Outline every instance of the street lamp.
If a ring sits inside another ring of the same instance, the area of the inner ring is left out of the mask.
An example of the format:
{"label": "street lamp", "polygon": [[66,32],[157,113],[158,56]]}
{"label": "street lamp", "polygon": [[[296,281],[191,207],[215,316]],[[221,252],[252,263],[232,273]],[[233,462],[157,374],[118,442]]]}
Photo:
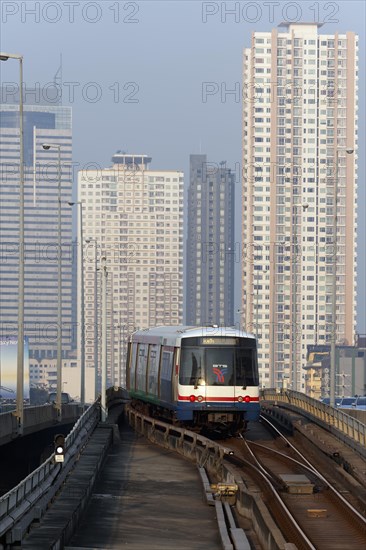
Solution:
{"label": "street lamp", "polygon": [[85,403],[85,331],[84,308],[84,268],[83,245],[83,230],[82,201],[78,201],[74,202],[68,202],[69,206],[79,205],[79,225],[78,223],[79,234],[80,252],[78,255],[78,269],[80,284],[80,291],[78,294],[78,322],[80,339],[79,337],[80,361],[81,376],[80,395],[80,402],[83,407]]}
{"label": "street lamp", "polygon": [[[336,361],[336,335],[337,331],[336,318],[336,301],[337,279],[337,205],[338,185],[339,171],[338,173],[339,157],[339,151],[344,149],[337,148],[335,158],[335,171],[333,197],[333,258],[332,281],[332,310],[331,314],[332,320],[332,331],[330,355],[330,406],[335,407],[335,395]],[[354,148],[345,148],[346,153],[350,155],[354,152]]]}
{"label": "street lamp", "polygon": [[297,362],[297,248],[297,209],[301,205],[303,213],[310,206],[306,203],[304,204],[293,204],[293,238],[292,259],[293,275],[292,279],[293,283],[292,310],[292,387],[293,391],[298,391]]}
{"label": "street lamp", "polygon": [[117,326],[118,330],[118,364],[117,362],[118,368],[118,386],[121,387],[122,383],[121,369],[122,351],[122,341],[123,339],[122,334],[122,330],[123,326],[121,320],[121,311],[119,311],[119,322]]}
{"label": "street lamp", "polygon": [[98,397],[98,336],[98,300],[97,277],[98,270],[97,265],[97,247],[98,243],[95,238],[90,237],[85,241],[88,243],[95,242],[94,263],[94,358],[95,380],[95,401]]}
{"label": "street lamp", "polygon": [[18,431],[20,435],[23,433],[24,409],[24,153],[23,100],[23,56],[18,54],[11,54],[2,52],[0,55],[0,61],[6,61],[9,59],[15,59],[19,60],[19,84],[20,88],[19,99],[19,123],[20,145],[20,177],[19,200],[19,270],[18,293],[18,331],[17,354],[17,383],[16,406],[15,416],[17,417]]}
{"label": "street lamp", "polygon": [[[112,298],[111,302],[110,317],[110,370],[109,381],[106,382],[109,383],[109,386],[114,386],[115,380],[115,367],[114,363],[115,359],[114,347],[115,343],[114,321],[113,300],[113,294],[114,296],[113,287],[113,277],[111,277],[110,284],[110,294]],[[108,375],[107,378],[108,381]]]}
{"label": "street lamp", "polygon": [[[277,244],[273,243],[270,247],[270,293],[269,299],[270,315],[270,355],[269,353],[270,361],[270,380],[269,378],[270,387],[277,387],[278,375],[277,371],[277,367],[275,351],[275,323],[276,285],[276,276],[277,254]],[[271,291],[272,286],[272,293]]]}
{"label": "street lamp", "polygon": [[[123,330],[124,326],[122,324],[121,311],[112,310],[112,322],[111,330],[112,334],[111,338],[111,342],[112,350],[117,340],[117,358],[116,362],[117,366],[117,375],[114,368],[113,375],[111,381],[111,385],[116,385],[117,382],[118,387],[121,387],[122,383],[121,362],[122,358],[123,336]],[[114,318],[115,314],[119,316],[114,326]]]}
{"label": "street lamp", "polygon": [[62,256],[61,252],[62,248],[61,239],[61,145],[57,144],[45,143],[42,146],[44,150],[49,150],[52,148],[58,149],[58,304],[57,323],[58,327],[57,344],[57,393],[55,403],[55,407],[57,411],[57,416],[58,420],[62,420],[62,400],[61,396],[62,390]]}
{"label": "street lamp", "polygon": [[[237,324],[235,320],[235,327],[238,326],[238,330],[241,330],[241,317],[243,313],[243,310],[239,308],[237,308],[235,314],[238,318],[238,322]],[[244,331],[244,326],[243,329]]]}
{"label": "street lamp", "polygon": [[102,319],[102,336],[101,365],[101,421],[105,422],[107,418],[106,399],[106,385],[107,363],[107,278],[108,274],[106,264],[106,258],[104,255],[101,259],[102,265],[102,313],[101,317]]}

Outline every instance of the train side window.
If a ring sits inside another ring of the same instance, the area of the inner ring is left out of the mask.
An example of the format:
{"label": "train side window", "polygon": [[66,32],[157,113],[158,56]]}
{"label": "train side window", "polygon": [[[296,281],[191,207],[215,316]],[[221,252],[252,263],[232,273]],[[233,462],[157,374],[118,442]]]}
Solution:
{"label": "train side window", "polygon": [[161,378],[162,378],[166,380],[171,380],[172,366],[172,352],[163,351],[162,358],[162,365]]}

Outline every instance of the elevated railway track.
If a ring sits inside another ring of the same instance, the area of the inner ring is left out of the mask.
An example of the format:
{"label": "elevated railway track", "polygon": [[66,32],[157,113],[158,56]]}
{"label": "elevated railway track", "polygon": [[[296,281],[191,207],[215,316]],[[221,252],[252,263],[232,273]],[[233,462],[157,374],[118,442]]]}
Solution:
{"label": "elevated railway track", "polygon": [[[266,436],[255,435],[258,427],[252,427],[246,438],[253,452],[246,451],[242,440],[213,441],[197,434],[150,418],[126,406],[126,417],[133,428],[154,443],[176,452],[195,462],[207,479],[204,484],[205,497],[218,508],[217,515],[222,518],[222,524],[227,531],[223,539],[223,547],[229,550],[235,549],[235,528],[251,524],[250,531],[255,532],[256,548],[286,548],[286,544],[293,543],[298,548],[346,548],[336,544],[340,537],[329,546],[323,546],[321,526],[325,520],[338,526],[344,525],[340,529],[350,533],[357,548],[366,538],[364,528],[366,473],[364,450],[361,442],[366,429],[362,423],[349,417],[331,419],[332,411],[320,408],[318,401],[312,411],[305,395],[301,407],[300,400],[296,394],[295,406],[284,396],[285,407],[280,407],[277,399],[265,399],[263,413],[273,418],[294,434],[290,439],[306,449],[306,460],[297,458],[295,463],[284,456],[295,453],[279,435],[273,438],[266,429]],[[52,485],[51,471],[42,477],[37,471],[0,499],[0,541],[5,545],[19,542],[31,532],[33,519],[43,522],[43,516],[59,498],[57,489],[47,501],[47,494],[39,485]],[[99,413],[96,403],[84,418],[78,432],[74,432],[68,444],[74,461],[70,460],[70,473],[99,422]],[[65,542],[77,528],[77,523],[63,525],[59,520],[55,537]],[[281,499],[288,511],[272,512],[267,504]],[[233,489],[229,504],[217,490],[218,484]],[[298,478],[292,476],[306,476],[305,492],[296,492]],[[240,519],[238,527],[234,527],[229,507],[235,504],[235,515]],[[276,497],[270,496],[269,489],[263,485],[266,476],[277,493]],[[62,485],[67,494],[68,479],[73,479],[65,470]],[[40,469],[50,468],[52,457]],[[253,454],[257,454],[260,465],[254,463]],[[341,495],[339,505],[333,488]],[[307,438],[305,445],[301,440],[303,431]],[[75,496],[75,491],[69,488],[69,495]],[[232,444],[235,456],[229,455]],[[255,438],[263,446],[254,445]],[[246,461],[245,470],[239,460]],[[331,472],[330,478],[326,474],[327,467]],[[102,466],[102,458],[98,463],[98,468]],[[340,431],[335,424],[343,425]],[[38,482],[34,485],[34,480],[38,475]],[[68,508],[65,501],[62,509]],[[315,533],[319,539],[313,540]],[[122,399],[116,394],[117,401]],[[329,528],[336,533],[335,527]],[[318,459],[313,463],[314,456]]]}

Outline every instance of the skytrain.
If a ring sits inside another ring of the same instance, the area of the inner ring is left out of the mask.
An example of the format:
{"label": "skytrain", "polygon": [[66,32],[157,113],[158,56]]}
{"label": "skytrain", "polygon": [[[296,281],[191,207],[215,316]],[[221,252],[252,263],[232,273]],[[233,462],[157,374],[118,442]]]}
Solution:
{"label": "skytrain", "polygon": [[201,433],[210,433],[223,437],[237,434],[245,430],[248,421],[259,420],[259,386],[256,337],[232,327],[212,326],[199,327],[189,326],[162,326],[134,332],[128,345],[127,366],[127,386],[133,406],[146,414]]}

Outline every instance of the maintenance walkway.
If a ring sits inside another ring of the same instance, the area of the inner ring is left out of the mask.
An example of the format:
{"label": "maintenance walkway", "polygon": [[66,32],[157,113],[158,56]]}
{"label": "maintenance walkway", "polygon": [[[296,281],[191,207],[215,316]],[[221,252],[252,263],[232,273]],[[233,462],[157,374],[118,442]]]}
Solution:
{"label": "maintenance walkway", "polygon": [[[22,548],[32,550],[43,550],[62,548],[69,550],[115,549],[150,550],[222,550],[222,545],[214,506],[209,506],[204,498],[203,484],[197,466],[169,449],[157,446],[141,435],[134,432],[123,418],[118,427],[116,423],[120,414],[115,408],[109,416],[106,425],[99,424],[77,460],[75,467],[65,479],[60,490],[38,526],[34,525],[22,542]],[[60,464],[60,477],[63,469]]]}
{"label": "maintenance walkway", "polygon": [[136,434],[129,426],[123,425],[120,430],[120,441],[113,444],[108,453],[105,464],[92,493],[89,505],[83,517],[76,534],[65,548],[69,550],[86,550],[98,548],[109,549],[118,549],[125,548],[137,550],[173,550],[211,550],[222,549],[214,508],[204,503],[202,483],[197,467],[169,450],[157,447],[142,436]]}

